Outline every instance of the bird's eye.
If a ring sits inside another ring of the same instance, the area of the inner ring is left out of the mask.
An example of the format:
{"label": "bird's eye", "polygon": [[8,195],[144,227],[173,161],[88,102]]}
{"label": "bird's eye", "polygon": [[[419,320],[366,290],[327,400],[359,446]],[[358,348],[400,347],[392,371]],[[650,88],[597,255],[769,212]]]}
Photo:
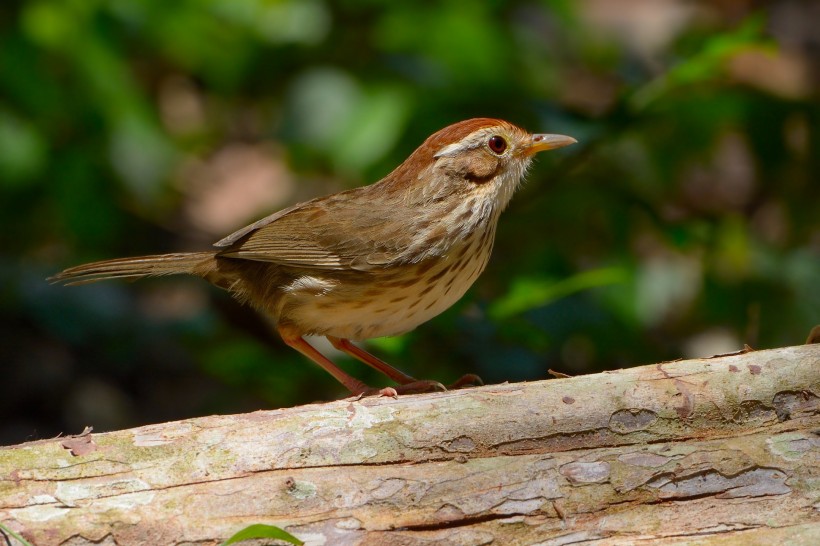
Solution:
{"label": "bird's eye", "polygon": [[503,153],[507,148],[507,143],[505,139],[500,136],[496,135],[491,137],[488,141],[488,146],[494,153],[499,155]]}

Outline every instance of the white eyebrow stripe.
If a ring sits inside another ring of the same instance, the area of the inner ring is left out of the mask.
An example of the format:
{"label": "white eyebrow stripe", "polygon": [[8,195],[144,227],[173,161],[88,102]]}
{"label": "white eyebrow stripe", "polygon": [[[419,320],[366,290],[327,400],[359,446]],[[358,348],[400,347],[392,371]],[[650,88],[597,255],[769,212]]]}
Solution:
{"label": "white eyebrow stripe", "polygon": [[483,138],[477,138],[477,135],[486,132],[483,128],[468,135],[461,140],[447,145],[440,149],[433,157],[436,158],[454,155],[462,151],[479,147],[482,142]]}
{"label": "white eyebrow stripe", "polygon": [[466,148],[466,144],[462,141],[460,142],[452,143],[444,147],[437,152],[433,157],[437,158],[445,156],[451,156],[456,154]]}

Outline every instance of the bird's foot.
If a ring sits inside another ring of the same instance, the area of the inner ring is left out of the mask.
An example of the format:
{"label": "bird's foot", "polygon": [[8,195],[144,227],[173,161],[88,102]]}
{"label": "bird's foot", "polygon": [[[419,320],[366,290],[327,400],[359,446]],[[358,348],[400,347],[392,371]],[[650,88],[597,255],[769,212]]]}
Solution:
{"label": "bird's foot", "polygon": [[464,388],[479,386],[483,386],[485,384],[482,380],[478,375],[474,374],[466,374],[459,378],[458,380],[447,386],[447,390],[454,390]]}
{"label": "bird's foot", "polygon": [[356,391],[352,394],[358,399],[369,396],[382,396],[396,398],[400,395],[407,394],[417,394],[433,392],[443,392],[447,390],[440,382],[432,380],[417,380],[411,382],[399,385],[381,388],[373,388],[367,387]]}

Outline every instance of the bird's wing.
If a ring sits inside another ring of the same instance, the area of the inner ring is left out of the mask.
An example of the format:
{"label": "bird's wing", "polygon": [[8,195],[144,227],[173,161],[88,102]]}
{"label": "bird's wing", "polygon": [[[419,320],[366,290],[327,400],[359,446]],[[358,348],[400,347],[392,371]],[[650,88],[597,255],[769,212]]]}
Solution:
{"label": "bird's wing", "polygon": [[299,204],[278,212],[241,229],[218,242],[215,246],[221,247],[220,256],[312,268],[340,270],[348,269],[369,270],[387,265],[402,258],[411,241],[411,234],[405,229],[389,228],[396,220],[374,213],[363,187]]}

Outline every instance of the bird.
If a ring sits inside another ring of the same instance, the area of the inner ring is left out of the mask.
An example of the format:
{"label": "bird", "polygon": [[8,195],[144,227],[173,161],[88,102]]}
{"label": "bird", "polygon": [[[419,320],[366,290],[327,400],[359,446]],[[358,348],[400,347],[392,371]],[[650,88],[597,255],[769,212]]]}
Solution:
{"label": "bird", "polygon": [[[110,279],[129,279],[176,274],[200,276],[269,318],[284,342],[326,370],[354,395],[389,395],[446,390],[435,380],[418,380],[393,367],[352,342],[403,334],[430,320],[457,302],[485,269],[492,251],[499,217],[522,182],[537,153],[577,143],[575,138],[558,134],[533,134],[505,120],[475,117],[449,125],[429,136],[407,159],[378,182],[299,203],[261,219],[216,242],[212,250],[112,259],[71,267],[49,278],[50,282],[76,285]],[[375,389],[348,374],[306,340],[305,336],[324,336],[339,350],[378,370],[398,385]],[[477,375],[467,374],[450,388],[483,383]]]}

